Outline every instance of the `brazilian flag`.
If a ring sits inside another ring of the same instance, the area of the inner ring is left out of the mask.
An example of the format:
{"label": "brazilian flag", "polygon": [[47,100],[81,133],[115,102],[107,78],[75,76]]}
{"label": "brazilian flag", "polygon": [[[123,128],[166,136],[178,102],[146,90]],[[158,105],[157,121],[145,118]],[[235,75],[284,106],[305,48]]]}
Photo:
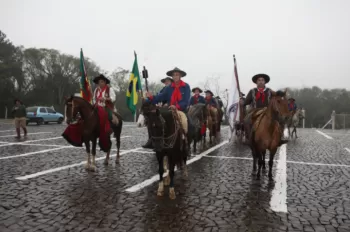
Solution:
{"label": "brazilian flag", "polygon": [[136,106],[138,102],[138,91],[141,90],[141,82],[140,77],[137,60],[137,56],[135,52],[134,54],[135,58],[134,61],[132,71],[130,75],[129,84],[128,91],[127,89],[126,96],[126,102],[128,107],[132,113],[134,116],[136,112]]}

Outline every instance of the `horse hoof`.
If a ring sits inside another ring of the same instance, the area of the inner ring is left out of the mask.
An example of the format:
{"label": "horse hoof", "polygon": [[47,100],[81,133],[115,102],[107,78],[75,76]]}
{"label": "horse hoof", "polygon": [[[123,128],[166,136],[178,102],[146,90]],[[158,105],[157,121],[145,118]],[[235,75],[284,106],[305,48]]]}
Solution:
{"label": "horse hoof", "polygon": [[256,180],[260,180],[260,175],[258,174],[256,178]]}
{"label": "horse hoof", "polygon": [[107,166],[109,163],[107,159],[105,159],[104,164],[105,165]]}
{"label": "horse hoof", "polygon": [[161,197],[164,196],[164,191],[159,191],[158,189],[157,194],[157,196]]}
{"label": "horse hoof", "polygon": [[173,187],[169,188],[169,198],[172,200],[176,199],[176,196],[175,191]]}
{"label": "horse hoof", "polygon": [[85,164],[85,168],[86,170],[90,170],[90,166],[87,162],[87,164]]}
{"label": "horse hoof", "polygon": [[157,196],[161,196],[160,197],[164,195],[164,183],[160,182],[159,185],[157,192]]}
{"label": "horse hoof", "polygon": [[96,166],[93,166],[91,165],[89,170],[92,172],[95,172],[96,170]]}
{"label": "horse hoof", "polygon": [[120,162],[119,158],[118,157],[115,161],[115,164],[119,164]]}

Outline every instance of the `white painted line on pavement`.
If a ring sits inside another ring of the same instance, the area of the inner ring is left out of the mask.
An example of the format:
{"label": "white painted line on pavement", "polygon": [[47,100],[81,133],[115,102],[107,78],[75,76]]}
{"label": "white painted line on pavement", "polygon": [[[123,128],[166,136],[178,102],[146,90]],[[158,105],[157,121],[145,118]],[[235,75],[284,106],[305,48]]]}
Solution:
{"label": "white painted line on pavement", "polygon": [[25,144],[33,142],[44,141],[59,139],[61,139],[64,137],[60,136],[58,137],[48,138],[44,139],[32,140],[28,140],[23,142],[13,143],[9,143],[1,145],[0,146],[1,147],[9,146],[14,145]]}
{"label": "white painted line on pavement", "polygon": [[[157,174],[150,178],[125,190],[127,192],[136,192],[159,180],[159,174]],[[199,160],[204,156],[210,153],[224,145],[228,143],[228,140],[225,141],[205,151],[193,158],[187,161],[187,165]],[[164,175],[166,175],[165,173]]]}
{"label": "white painted line on pavement", "polygon": [[287,163],[300,164],[307,165],[322,166],[340,167],[348,167],[346,168],[350,167],[350,165],[338,164],[334,164],[318,163],[311,163],[307,162],[293,161],[287,161]]}
{"label": "white painted line on pavement", "polygon": [[[33,178],[47,174],[51,173],[56,172],[74,167],[79,166],[86,164],[86,161],[82,161],[82,162],[77,163],[60,167],[56,168],[50,169],[32,174],[24,176],[17,177],[16,179],[19,180],[25,180]],[[123,152],[120,153],[120,157],[121,156],[128,153],[134,152],[142,148],[137,148],[135,149],[127,150]],[[101,158],[96,158],[96,161],[102,160],[106,158],[104,157],[99,157]],[[116,154],[114,155],[110,155],[110,158],[116,156]]]}
{"label": "white painted line on pavement", "polygon": [[[53,133],[51,132],[39,132],[35,133],[29,133],[26,135],[33,135],[40,134],[44,134]],[[6,135],[4,136],[0,136],[1,137],[15,137],[18,135]]]}
{"label": "white painted line on pavement", "polygon": [[344,148],[344,149],[350,153],[350,149],[348,148]]}
{"label": "white painted line on pavement", "polygon": [[315,131],[322,135],[328,139],[334,139],[332,137],[318,130]]}
{"label": "white painted line on pavement", "polygon": [[272,196],[270,200],[270,206],[273,211],[287,213],[287,173],[286,168],[287,170],[286,159],[286,144],[283,144],[279,149],[279,156],[277,165],[276,170],[276,179],[274,188],[272,192]]}
{"label": "white painted line on pavement", "polygon": [[67,147],[61,147],[49,149],[38,151],[26,153],[23,154],[10,156],[0,157],[0,160],[7,159],[22,157],[27,156],[38,154],[42,153],[49,152],[62,149],[66,148],[70,148],[70,146],[65,146]]}
{"label": "white painted line on pavement", "polygon": [[0,131],[0,133],[5,132],[13,132],[15,130],[2,130],[4,131]]}
{"label": "white painted line on pavement", "polygon": [[252,158],[246,157],[242,157],[226,156],[214,156],[206,155],[205,157],[213,158],[226,159],[235,159],[248,160],[252,160]]}

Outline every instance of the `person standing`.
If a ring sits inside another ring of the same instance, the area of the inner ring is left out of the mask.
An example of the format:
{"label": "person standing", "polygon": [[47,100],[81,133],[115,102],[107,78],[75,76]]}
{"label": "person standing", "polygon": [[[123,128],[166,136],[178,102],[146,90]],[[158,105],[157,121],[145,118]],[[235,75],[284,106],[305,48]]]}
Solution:
{"label": "person standing", "polygon": [[14,116],[15,120],[15,124],[17,136],[14,138],[19,139],[21,138],[20,132],[20,128],[22,128],[24,133],[25,138],[27,135],[26,122],[26,118],[27,114],[26,109],[22,102],[18,99],[15,100],[15,105],[12,109],[12,113]]}

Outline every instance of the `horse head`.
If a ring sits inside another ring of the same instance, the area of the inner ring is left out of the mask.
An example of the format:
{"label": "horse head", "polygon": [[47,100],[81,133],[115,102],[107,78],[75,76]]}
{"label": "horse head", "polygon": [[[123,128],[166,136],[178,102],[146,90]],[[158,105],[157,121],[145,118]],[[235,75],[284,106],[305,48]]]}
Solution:
{"label": "horse head", "polygon": [[69,124],[75,120],[76,120],[77,114],[80,113],[81,104],[80,101],[76,100],[80,98],[78,98],[73,95],[69,96],[71,97],[65,97],[65,119],[67,124]]}
{"label": "horse head", "polygon": [[152,144],[156,151],[162,151],[164,147],[164,143],[165,129],[166,128],[165,121],[161,114],[160,109],[160,108],[156,106],[151,104],[147,105],[143,104],[143,112],[146,116],[147,114],[148,121],[148,125],[150,129]]}
{"label": "horse head", "polygon": [[282,122],[286,122],[291,115],[291,114],[288,108],[288,101],[286,96],[287,94],[287,89],[284,91],[282,91],[272,92],[271,96],[271,100],[270,105],[273,112],[278,115],[278,117]]}

